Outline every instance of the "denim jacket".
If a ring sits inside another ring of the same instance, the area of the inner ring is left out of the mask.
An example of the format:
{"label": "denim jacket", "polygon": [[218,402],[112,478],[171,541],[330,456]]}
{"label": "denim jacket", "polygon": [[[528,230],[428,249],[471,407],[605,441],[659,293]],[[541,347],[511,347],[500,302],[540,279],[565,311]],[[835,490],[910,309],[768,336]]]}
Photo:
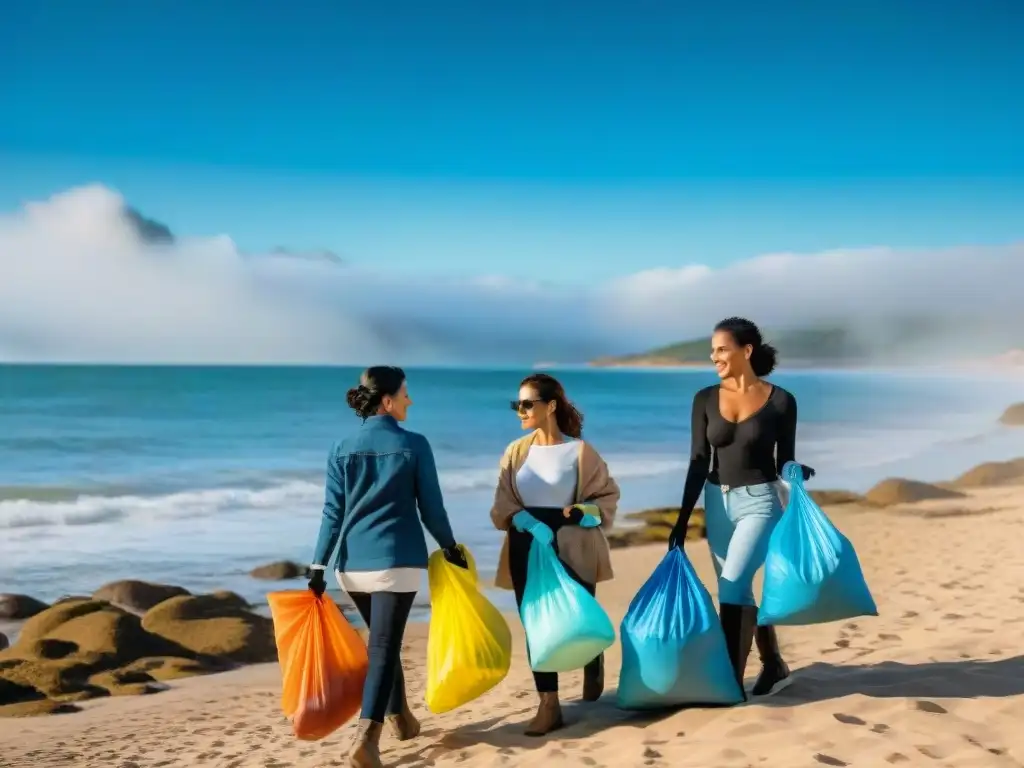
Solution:
{"label": "denim jacket", "polygon": [[335,567],[342,572],[371,571],[402,567],[426,568],[428,554],[423,528],[427,529],[441,548],[453,547],[455,542],[443,501],[433,454],[427,439],[422,435],[403,429],[393,417],[381,415],[368,418],[358,430],[332,447],[327,463],[325,499],[320,530],[312,564],[326,566],[336,547],[338,551]]}

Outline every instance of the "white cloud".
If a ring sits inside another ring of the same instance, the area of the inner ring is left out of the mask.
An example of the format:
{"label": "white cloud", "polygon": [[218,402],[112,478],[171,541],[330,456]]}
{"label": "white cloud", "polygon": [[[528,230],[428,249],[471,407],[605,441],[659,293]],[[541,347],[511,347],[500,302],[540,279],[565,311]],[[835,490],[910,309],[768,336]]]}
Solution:
{"label": "white cloud", "polygon": [[1024,279],[1024,244],[899,252],[886,248],[832,251],[811,255],[769,254],[717,269],[697,264],[648,270],[602,285],[582,285],[574,291],[522,281],[515,276],[433,279],[369,271],[323,259],[296,258],[284,253],[244,256],[226,236],[178,240],[174,245],[145,245],[124,217],[122,197],[101,186],[74,189],[0,218],[0,359],[135,362],[395,362],[577,360],[609,352],[630,351],[703,333],[722,315],[745,314],[767,326],[790,326],[841,320],[877,332],[878,325],[894,315],[955,316],[962,330],[1018,337]]}

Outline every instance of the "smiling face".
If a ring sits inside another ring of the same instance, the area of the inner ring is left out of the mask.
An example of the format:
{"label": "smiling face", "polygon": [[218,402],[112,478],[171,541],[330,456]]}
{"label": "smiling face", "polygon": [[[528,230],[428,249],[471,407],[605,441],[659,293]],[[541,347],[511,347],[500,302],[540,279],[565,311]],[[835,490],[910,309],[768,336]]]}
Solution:
{"label": "smiling face", "polygon": [[711,342],[711,359],[721,380],[731,378],[747,373],[750,368],[749,360],[753,350],[752,345],[739,346],[732,334],[727,331],[718,331],[713,334]]}
{"label": "smiling face", "polygon": [[556,405],[554,402],[545,402],[541,400],[536,389],[530,386],[524,386],[519,389],[518,399],[511,404],[520,418],[522,430],[533,430],[548,426],[553,418]]}
{"label": "smiling face", "polygon": [[395,395],[385,395],[381,401],[381,406],[384,412],[400,422],[406,420],[408,408],[414,403],[409,396],[406,382],[404,381]]}

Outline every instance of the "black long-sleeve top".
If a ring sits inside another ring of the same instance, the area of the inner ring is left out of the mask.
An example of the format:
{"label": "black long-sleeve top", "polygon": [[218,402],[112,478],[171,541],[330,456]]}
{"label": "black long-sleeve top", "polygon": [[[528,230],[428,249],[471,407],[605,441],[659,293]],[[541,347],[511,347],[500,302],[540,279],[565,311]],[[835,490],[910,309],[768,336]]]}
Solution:
{"label": "black long-sleeve top", "polygon": [[688,518],[700,495],[706,481],[732,487],[751,485],[775,481],[785,463],[795,459],[795,443],[797,419],[797,403],[793,395],[779,386],[774,386],[765,405],[749,417],[739,422],[730,422],[722,416],[719,402],[720,386],[714,385],[698,391],[693,399],[691,432],[691,454],[681,507],[681,517]]}

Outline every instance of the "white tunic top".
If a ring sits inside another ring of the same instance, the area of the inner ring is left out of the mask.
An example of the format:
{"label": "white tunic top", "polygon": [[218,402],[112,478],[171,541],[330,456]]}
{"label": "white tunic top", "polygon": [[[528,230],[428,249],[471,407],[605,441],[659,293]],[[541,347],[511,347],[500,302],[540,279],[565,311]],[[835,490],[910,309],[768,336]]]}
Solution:
{"label": "white tunic top", "polygon": [[524,463],[516,475],[516,488],[524,506],[535,507],[563,508],[574,503],[578,482],[578,465],[580,445],[578,441],[571,440],[555,445],[531,445]]}

